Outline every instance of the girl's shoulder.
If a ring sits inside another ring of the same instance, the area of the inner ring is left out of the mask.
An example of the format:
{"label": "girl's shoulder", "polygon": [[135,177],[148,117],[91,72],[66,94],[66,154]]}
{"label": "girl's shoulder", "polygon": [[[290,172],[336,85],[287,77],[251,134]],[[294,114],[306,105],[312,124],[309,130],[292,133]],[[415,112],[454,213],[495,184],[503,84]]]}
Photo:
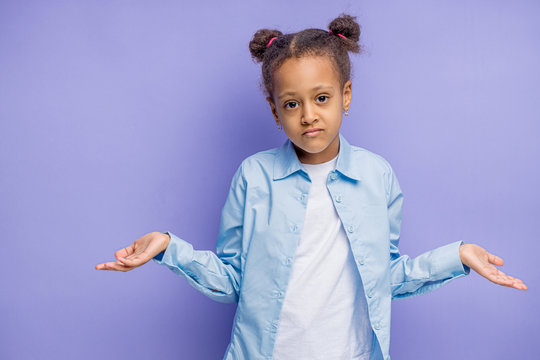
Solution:
{"label": "girl's shoulder", "polygon": [[374,152],[365,148],[351,144],[351,148],[354,155],[352,161],[372,167],[377,167],[381,170],[385,172],[392,172],[392,168],[388,160],[380,154]]}
{"label": "girl's shoulder", "polygon": [[269,149],[260,151],[248,156],[242,160],[239,167],[239,171],[242,171],[243,174],[248,174],[252,176],[256,174],[269,174],[273,172],[274,165],[278,156],[282,150],[282,147],[275,147]]}

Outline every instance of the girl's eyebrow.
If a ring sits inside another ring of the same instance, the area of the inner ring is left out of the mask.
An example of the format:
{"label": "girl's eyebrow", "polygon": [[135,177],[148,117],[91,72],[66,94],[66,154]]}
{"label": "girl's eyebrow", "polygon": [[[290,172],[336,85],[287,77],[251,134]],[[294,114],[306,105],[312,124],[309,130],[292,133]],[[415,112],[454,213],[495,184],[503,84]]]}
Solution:
{"label": "girl's eyebrow", "polygon": [[[328,90],[332,90],[332,86],[328,85],[317,85],[310,90],[313,91],[318,91],[322,89]],[[289,92],[285,92],[279,95],[279,99],[281,99],[287,96],[297,94],[293,91],[287,91]]]}

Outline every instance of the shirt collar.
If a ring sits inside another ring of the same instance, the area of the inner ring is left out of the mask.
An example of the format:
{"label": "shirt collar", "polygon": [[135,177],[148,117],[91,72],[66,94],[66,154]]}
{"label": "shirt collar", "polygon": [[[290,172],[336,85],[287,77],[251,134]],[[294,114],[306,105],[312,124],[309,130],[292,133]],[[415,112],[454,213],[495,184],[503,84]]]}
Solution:
{"label": "shirt collar", "polygon": [[[285,143],[281,146],[277,155],[274,161],[273,178],[275,181],[286,177],[300,170],[306,172],[298,158],[291,141],[288,138]],[[339,138],[340,142],[336,170],[342,174],[354,180],[361,180],[360,169],[358,165],[352,161],[352,157],[351,155],[353,150],[351,146],[341,133],[339,133]]]}

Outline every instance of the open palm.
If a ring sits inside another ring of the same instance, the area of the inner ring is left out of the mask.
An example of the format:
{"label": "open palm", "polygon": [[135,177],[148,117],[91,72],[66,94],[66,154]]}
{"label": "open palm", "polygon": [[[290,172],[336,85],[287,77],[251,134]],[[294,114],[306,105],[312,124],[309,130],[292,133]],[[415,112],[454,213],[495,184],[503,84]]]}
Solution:
{"label": "open palm", "polygon": [[460,246],[460,256],[462,263],[468,266],[482,276],[499,285],[511,287],[522,290],[527,290],[527,287],[520,279],[507,275],[493,265],[502,266],[504,261],[499,257],[486,251],[484,248],[474,244],[464,244]]}
{"label": "open palm", "polygon": [[116,262],[108,262],[96,265],[95,269],[100,270],[129,271],[144,264],[150,260],[155,256],[166,249],[169,241],[169,236],[165,234],[157,232],[152,232],[141,237],[132,244],[115,252]]}

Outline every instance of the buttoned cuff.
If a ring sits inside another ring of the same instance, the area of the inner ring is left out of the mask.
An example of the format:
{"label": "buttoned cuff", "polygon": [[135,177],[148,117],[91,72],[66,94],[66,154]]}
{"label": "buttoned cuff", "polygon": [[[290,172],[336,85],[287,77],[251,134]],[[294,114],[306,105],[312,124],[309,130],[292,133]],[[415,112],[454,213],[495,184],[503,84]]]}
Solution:
{"label": "buttoned cuff", "polygon": [[462,241],[457,241],[441,247],[435,250],[437,254],[437,260],[434,265],[434,272],[441,278],[454,278],[470,274],[470,268],[466,265],[462,263],[459,253],[459,246],[465,243]]}
{"label": "buttoned cuff", "polygon": [[193,248],[191,244],[182,239],[167,231],[163,233],[170,235],[170,240],[167,249],[156,255],[153,259],[156,263],[173,266],[180,267],[188,264],[192,262],[193,256]]}

